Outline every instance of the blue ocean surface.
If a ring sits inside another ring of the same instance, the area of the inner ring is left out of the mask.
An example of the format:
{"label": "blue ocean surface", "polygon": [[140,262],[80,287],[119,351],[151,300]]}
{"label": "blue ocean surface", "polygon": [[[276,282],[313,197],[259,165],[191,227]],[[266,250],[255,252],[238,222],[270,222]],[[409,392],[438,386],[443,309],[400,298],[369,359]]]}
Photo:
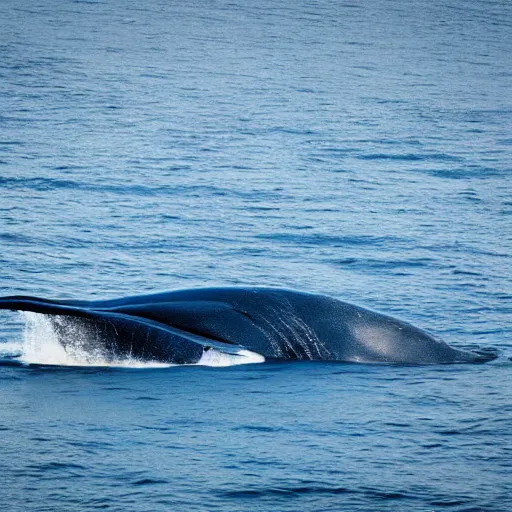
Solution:
{"label": "blue ocean surface", "polygon": [[403,511],[510,512],[512,503],[512,3],[505,0],[317,0],[188,0],[102,0],[2,0],[0,11],[0,296],[20,294],[60,299],[99,299],[202,286],[276,286],[326,294],[395,316],[435,333],[456,348],[495,350],[499,357],[488,364],[409,366],[310,362],[249,364],[240,366],[172,366],[129,360],[113,365],[94,357],[85,342],[72,358],[62,350],[42,316],[0,311],[0,511],[11,512],[106,510],[117,511]]}

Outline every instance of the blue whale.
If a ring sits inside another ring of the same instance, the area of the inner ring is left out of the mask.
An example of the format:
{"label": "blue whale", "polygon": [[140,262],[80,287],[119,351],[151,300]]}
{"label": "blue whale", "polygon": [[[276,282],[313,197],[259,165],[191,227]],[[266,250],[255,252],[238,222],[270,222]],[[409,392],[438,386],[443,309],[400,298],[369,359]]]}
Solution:
{"label": "blue whale", "polygon": [[182,290],[103,301],[51,300],[27,296],[0,297],[0,309],[28,311],[49,315],[60,342],[66,348],[79,328],[93,346],[100,346],[111,358],[129,356],[141,359],[180,364],[194,364],[201,360],[205,353],[212,350],[243,359],[249,353],[261,355],[261,359],[292,360],[313,360],[370,363],[424,364],[482,362],[495,358],[494,354],[478,353],[456,349],[426,332],[406,322],[326,296],[283,289],[252,287],[232,287]]}

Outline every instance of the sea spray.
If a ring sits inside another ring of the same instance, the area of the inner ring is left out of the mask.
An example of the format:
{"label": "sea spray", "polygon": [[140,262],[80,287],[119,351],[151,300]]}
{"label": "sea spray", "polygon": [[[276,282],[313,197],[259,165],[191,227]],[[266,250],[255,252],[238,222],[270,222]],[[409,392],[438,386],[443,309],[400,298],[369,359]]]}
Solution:
{"label": "sea spray", "polygon": [[[109,350],[102,346],[92,332],[78,323],[74,324],[66,323],[65,340],[59,330],[64,319],[31,312],[20,312],[24,327],[21,343],[14,343],[2,344],[2,348],[8,346],[12,356],[16,356],[19,361],[25,364],[64,366],[96,366],[135,368],[165,368],[178,365],[154,361],[147,361],[131,357],[116,358]],[[265,358],[259,354],[246,350],[242,350],[237,354],[228,354],[214,349],[210,349],[205,351],[196,365],[200,366],[221,367],[264,362]]]}
{"label": "sea spray", "polygon": [[26,364],[69,366],[103,366],[137,368],[168,367],[172,364],[155,361],[143,361],[132,357],[118,358],[114,357],[106,349],[90,338],[90,332],[82,328],[77,323],[73,328],[67,325],[65,341],[58,333],[58,327],[61,320],[57,317],[52,317],[31,312],[20,312],[25,324],[19,360]]}

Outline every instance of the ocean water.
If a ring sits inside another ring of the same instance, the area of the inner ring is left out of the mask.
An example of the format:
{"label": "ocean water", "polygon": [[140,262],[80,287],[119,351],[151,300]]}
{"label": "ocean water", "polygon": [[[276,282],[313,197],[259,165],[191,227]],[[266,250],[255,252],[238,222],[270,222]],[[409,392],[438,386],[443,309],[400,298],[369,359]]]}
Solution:
{"label": "ocean water", "polygon": [[454,346],[497,350],[497,360],[481,365],[405,366],[321,363],[268,363],[237,366],[213,358],[200,366],[170,366],[127,360],[108,365],[86,349],[70,358],[53,339],[44,318],[0,311],[0,511],[106,510],[119,511],[374,511],[512,511],[512,69],[512,4],[504,0],[360,1],[201,0],[177,1],[3,0],[0,10],[0,295],[24,294],[55,298],[97,299],[200,286],[271,285],[322,293],[398,316],[435,333]]}

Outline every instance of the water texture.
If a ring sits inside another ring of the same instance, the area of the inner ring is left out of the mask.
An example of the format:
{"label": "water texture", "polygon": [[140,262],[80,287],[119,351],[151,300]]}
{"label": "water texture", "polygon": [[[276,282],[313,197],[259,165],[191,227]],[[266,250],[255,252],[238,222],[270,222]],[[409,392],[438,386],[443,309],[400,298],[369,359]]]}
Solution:
{"label": "water texture", "polygon": [[[512,164],[512,3],[504,1],[259,1],[3,0],[0,9],[0,295],[25,294],[56,298],[104,298],[194,286],[271,285],[324,293],[400,317],[437,334],[454,346],[497,349],[499,359],[486,365],[411,367],[310,363],[209,367],[134,368],[134,361],[121,367],[67,366],[42,326],[28,331],[19,315],[1,312],[0,326],[0,511],[94,510],[302,511],[373,510],[509,512],[512,508],[512,398],[512,197],[510,191]],[[43,365],[22,366],[12,357],[38,348],[32,361]]]}

